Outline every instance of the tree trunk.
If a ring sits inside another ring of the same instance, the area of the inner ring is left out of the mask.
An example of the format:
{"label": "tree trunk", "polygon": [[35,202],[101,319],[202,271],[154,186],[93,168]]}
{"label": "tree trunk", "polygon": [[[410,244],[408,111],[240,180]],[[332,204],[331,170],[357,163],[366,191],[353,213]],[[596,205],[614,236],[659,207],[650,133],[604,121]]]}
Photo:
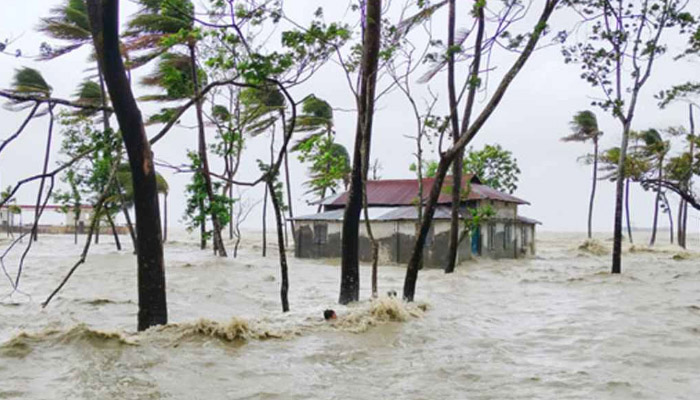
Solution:
{"label": "tree trunk", "polygon": [[127,151],[132,174],[137,225],[138,253],[138,293],[139,299],[138,330],[144,330],[152,326],[167,323],[167,308],[164,263],[156,180],[152,154],[141,115],[127,79],[119,47],[119,0],[106,2],[98,0],[87,0],[92,34],[99,61],[103,68],[105,79]]}
{"label": "tree trunk", "polygon": [[[296,241],[293,207],[293,202],[291,188],[291,182],[289,166],[288,159],[288,151],[286,148],[284,155],[285,180],[286,186],[288,205],[288,212],[293,241]],[[283,132],[287,133],[286,117],[284,111],[281,111],[281,115],[283,127]],[[285,222],[285,242],[288,246],[287,233],[287,225]]]}
{"label": "tree trunk", "polygon": [[200,214],[200,249],[202,250],[206,249],[207,244],[206,221],[206,215],[204,205],[202,200],[200,200],[198,205]]}
{"label": "tree trunk", "polygon": [[277,196],[274,189],[274,177],[268,177],[266,184],[267,185],[275,215],[278,244],[278,253],[280,262],[281,282],[280,292],[282,308],[283,312],[288,312],[290,309],[288,299],[288,290],[289,286],[288,273],[288,269],[283,232],[284,232],[284,227],[282,213]]}
{"label": "tree trunk", "polygon": [[130,237],[132,241],[133,250],[134,254],[138,254],[138,243],[136,238],[136,234],[134,228],[129,211],[127,206],[122,187],[118,179],[115,179],[116,184],[120,202],[120,207],[125,218]]}
{"label": "tree trunk", "polygon": [[265,189],[263,202],[262,219],[262,256],[265,257],[267,256],[267,239],[266,218],[267,210],[268,194],[269,190],[266,184]]}
{"label": "tree trunk", "polygon": [[373,116],[381,31],[381,0],[366,0],[365,5],[365,24],[363,32],[363,51],[361,63],[359,96],[357,99],[358,111],[352,171],[348,198],[344,212],[342,235],[341,283],[340,287],[339,303],[344,304],[359,300],[360,281],[359,276],[359,226],[363,200],[363,180],[366,179],[369,166],[371,139],[371,131]]}
{"label": "tree trunk", "polygon": [[110,213],[107,211],[106,215],[112,231],[115,242],[115,245],[118,251],[121,251],[122,249],[121,243],[118,234],[117,229],[112,218]]}
{"label": "tree trunk", "polygon": [[[463,130],[465,134],[469,126],[478,86],[478,81],[485,25],[485,17],[483,7],[476,6],[476,15],[478,23],[477,34],[474,50],[474,58],[469,77],[468,85],[469,89],[461,127],[460,129],[457,116],[457,100],[454,79],[454,55],[452,51],[448,51],[448,84],[450,103],[450,109],[453,133],[453,145],[456,146]],[[452,273],[457,263],[457,256],[460,240],[459,236],[460,228],[460,213],[462,198],[462,173],[464,153],[464,149],[460,148],[453,162],[452,199],[450,236],[448,263],[445,268],[445,273]],[[454,39],[455,12],[456,12],[455,0],[450,0],[449,33],[448,42],[453,43],[447,47],[453,49]]]}
{"label": "tree trunk", "polygon": [[80,216],[77,212],[75,215],[74,226],[74,244],[78,244],[78,225]]}
{"label": "tree trunk", "polygon": [[[684,235],[683,229],[684,213],[684,207],[688,207],[683,199],[680,199],[678,208],[677,225],[677,242],[680,247],[685,248]],[[669,209],[669,213],[671,212]]]}
{"label": "tree trunk", "polygon": [[163,219],[164,223],[163,232],[163,243],[167,242],[168,230],[168,192],[164,193],[164,204]]}
{"label": "tree trunk", "polygon": [[672,212],[667,197],[665,193],[662,194],[662,199],[665,205],[669,220],[670,234],[670,243],[673,244],[674,242],[674,225],[672,216]]}
{"label": "tree trunk", "polygon": [[101,229],[100,222],[101,222],[99,217],[98,215],[96,222],[95,239],[94,243],[97,244],[99,244],[100,231]]}
{"label": "tree trunk", "polygon": [[613,249],[612,254],[612,264],[611,273],[616,274],[621,273],[622,261],[622,230],[624,186],[625,174],[625,166],[627,149],[629,140],[630,122],[628,118],[623,125],[622,141],[620,148],[620,156],[618,162],[616,182],[615,212],[614,223]]}
{"label": "tree trunk", "polygon": [[[465,148],[485,124],[501,102],[512,82],[520,72],[535,49],[538,42],[542,36],[542,29],[535,29],[517,59],[503,77],[494,93],[480,114],[461,136],[458,143],[454,145],[442,154],[439,161],[436,176],[427,201],[421,225],[406,272],[403,291],[403,298],[407,301],[413,301],[415,292],[419,267],[421,262],[426,239],[431,225],[437,203],[445,177],[451,164],[459,151]],[[545,26],[559,1],[551,1],[546,4],[535,26],[540,27]]]}
{"label": "tree trunk", "polygon": [[[656,196],[654,204],[654,212],[652,228],[652,233],[649,245],[653,246],[655,243],[657,231],[658,220],[659,204],[661,200],[661,186],[660,182],[657,186],[656,192]],[[661,158],[658,167],[658,176],[659,182],[662,180],[663,167]]]}
{"label": "tree trunk", "polygon": [[630,178],[627,178],[625,182],[625,210],[627,225],[627,229],[628,233],[629,241],[632,245],[633,241],[632,231],[631,224],[630,214],[629,201],[629,196]]}
{"label": "tree trunk", "polygon": [[452,160],[446,157],[441,157],[438,164],[438,168],[436,174],[423,215],[423,219],[417,237],[411,257],[408,264],[403,291],[403,298],[407,301],[413,301],[417,282],[418,272],[423,255],[424,245],[430,229],[437,204],[437,200],[440,194],[445,177],[449,169]]}
{"label": "tree trunk", "polygon": [[191,72],[193,81],[194,95],[197,99],[195,104],[198,126],[198,149],[200,160],[200,168],[205,184],[210,209],[213,228],[213,234],[212,238],[214,253],[222,257],[226,257],[227,255],[221,235],[222,229],[215,206],[216,200],[213,190],[208,160],[205,130],[202,109],[202,102],[199,96],[200,92],[198,75],[197,70],[195,48],[194,44],[189,45],[190,54]]}
{"label": "tree trunk", "polygon": [[589,203],[588,220],[588,239],[592,238],[592,223],[594,203],[595,196],[597,183],[598,157],[598,138],[597,136],[593,138],[594,146],[594,157],[593,170],[592,185],[590,199]]}

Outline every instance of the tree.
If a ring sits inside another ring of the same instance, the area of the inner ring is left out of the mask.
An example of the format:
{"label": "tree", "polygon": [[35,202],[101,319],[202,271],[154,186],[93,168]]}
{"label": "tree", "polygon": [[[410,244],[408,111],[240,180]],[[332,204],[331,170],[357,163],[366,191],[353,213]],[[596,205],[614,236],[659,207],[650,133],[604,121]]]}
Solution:
{"label": "tree", "polygon": [[[629,190],[632,181],[639,182],[643,176],[650,168],[648,159],[635,151],[628,154],[625,160],[624,178],[625,184],[625,217],[627,222],[628,238],[630,243],[634,243],[631,225],[629,202]],[[615,147],[602,151],[599,156],[599,171],[604,174],[599,180],[609,180],[615,182],[617,178],[620,153],[620,147]],[[629,135],[635,142],[639,140],[639,135],[633,131]],[[590,155],[584,159],[588,164],[592,164],[592,156]],[[633,148],[637,148],[636,144]]]}
{"label": "tree", "polygon": [[611,114],[620,123],[621,135],[620,153],[616,186],[614,231],[611,273],[622,273],[622,225],[625,167],[630,133],[641,91],[648,82],[654,70],[655,62],[666,50],[666,45],[661,40],[665,32],[677,26],[683,34],[694,22],[693,16],[683,10],[688,3],[682,0],[646,0],[639,2],[584,0],[566,0],[565,3],[571,5],[582,15],[591,16],[584,19],[584,23],[591,26],[586,40],[564,48],[563,53],[566,62],[576,62],[582,65],[581,77],[602,92],[605,98],[601,101],[593,101],[594,105]]}
{"label": "tree", "polygon": [[88,0],[88,11],[92,35],[98,58],[105,76],[106,82],[128,155],[133,181],[138,247],[137,261],[138,267],[138,291],[139,297],[138,330],[144,330],[152,326],[167,323],[167,310],[165,282],[164,262],[155,170],[149,144],[139,109],[132,93],[120,52],[118,28],[119,1],[104,2],[97,0]]}
{"label": "tree", "polygon": [[381,0],[368,0],[364,3],[363,12],[364,17],[362,57],[361,63],[359,93],[357,100],[357,121],[353,154],[353,162],[347,202],[344,212],[342,231],[342,245],[341,278],[339,303],[344,304],[359,300],[359,225],[364,196],[363,183],[366,179],[369,168],[371,139],[379,55],[381,28]]}
{"label": "tree", "polygon": [[[341,184],[347,186],[349,174],[351,169],[349,155],[345,147],[335,141],[335,135],[333,119],[333,111],[329,103],[312,95],[303,100],[302,113],[297,119],[297,132],[308,132],[306,137],[299,140],[291,150],[297,152],[299,161],[309,164],[309,180],[304,183],[309,189],[306,193],[312,193],[319,199],[325,198],[328,191],[335,193]],[[317,213],[320,212],[322,206],[319,202]]]}
{"label": "tree", "polygon": [[[644,144],[640,151],[644,156],[648,158],[654,170],[657,174],[659,182],[664,179],[664,164],[665,158],[670,149],[670,143],[662,139],[661,135],[656,129],[649,129],[641,133],[641,137]],[[652,228],[652,232],[649,245],[654,246],[657,232],[659,206],[662,199],[662,186],[659,184],[656,189],[656,197],[654,205],[654,214]],[[668,211],[670,216],[670,209]]]}
{"label": "tree", "polygon": [[573,132],[569,135],[565,136],[561,140],[567,142],[585,142],[592,141],[593,145],[593,161],[592,182],[588,214],[588,238],[592,238],[592,222],[597,180],[599,148],[599,138],[604,133],[599,130],[596,116],[592,111],[587,110],[576,113],[570,124]]}
{"label": "tree", "polygon": [[[198,153],[204,186],[209,203],[214,205],[216,201],[210,173],[206,135],[203,117],[201,91],[203,76],[197,64],[197,44],[201,37],[200,32],[194,28],[194,6],[190,0],[139,0],[143,8],[129,23],[130,48],[149,51],[137,62],[146,62],[165,53],[165,61],[175,62],[180,68],[172,65],[163,71],[164,75],[161,82],[165,86],[171,86],[173,82],[179,89],[177,93],[194,99],[198,130]],[[223,226],[213,206],[210,215],[213,227],[213,248],[215,254],[225,257],[226,252],[221,235]],[[186,46],[187,55],[176,56],[164,52],[179,45]],[[186,74],[182,74],[185,64],[189,69],[189,81]],[[169,117],[172,111],[166,110],[165,115]],[[185,56],[188,62],[182,62]],[[158,118],[163,119],[162,115]]]}
{"label": "tree", "polygon": [[[441,193],[444,180],[450,167],[461,151],[476,135],[495,110],[502,99],[510,85],[532,54],[538,42],[546,30],[548,21],[560,0],[547,0],[532,32],[529,36],[519,55],[510,68],[503,77],[494,93],[490,98],[479,115],[471,123],[471,113],[473,106],[468,104],[464,115],[468,121],[462,124],[462,130],[458,141],[440,155],[436,177],[427,200],[424,214],[408,266],[404,283],[403,296],[408,302],[414,299],[419,267],[422,259],[422,254],[435,211],[438,199]],[[474,79],[474,69],[472,69],[470,91],[475,91],[478,85],[478,79]],[[477,8],[483,8],[485,4],[477,3]]]}

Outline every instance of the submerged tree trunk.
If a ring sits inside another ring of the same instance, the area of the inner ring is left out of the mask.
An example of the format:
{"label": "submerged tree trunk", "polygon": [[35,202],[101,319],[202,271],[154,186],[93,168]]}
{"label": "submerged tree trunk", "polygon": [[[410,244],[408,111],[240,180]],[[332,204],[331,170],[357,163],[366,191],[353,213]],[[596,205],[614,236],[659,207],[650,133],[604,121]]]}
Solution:
{"label": "submerged tree trunk", "polygon": [[108,211],[106,214],[108,221],[109,224],[112,231],[115,242],[115,245],[118,251],[121,251],[122,249],[121,243],[119,237],[116,226],[110,213]]}
{"label": "submerged tree trunk", "polygon": [[164,197],[163,206],[164,204],[163,213],[163,219],[164,223],[163,230],[163,243],[167,242],[168,228],[168,193],[164,193]]}
{"label": "submerged tree trunk", "polygon": [[[661,185],[660,182],[657,186],[655,199],[654,206],[654,212],[652,228],[652,232],[649,245],[652,246],[655,244],[658,224],[658,219],[659,205],[661,201]],[[659,182],[662,180],[663,169],[662,160],[661,158],[658,167],[658,176]]]}
{"label": "submerged tree trunk", "polygon": [[[428,198],[421,224],[408,265],[404,282],[403,297],[406,301],[413,301],[415,292],[419,267],[421,262],[426,239],[431,225],[437,203],[445,177],[451,164],[459,151],[465,148],[480,130],[496,109],[513,81],[519,73],[533,52],[539,40],[542,36],[542,29],[538,28],[533,31],[517,59],[503,77],[494,93],[480,114],[461,136],[458,142],[442,154],[439,160],[435,179]],[[536,27],[542,27],[546,24],[559,1],[548,1],[539,17]]]}
{"label": "submerged tree trunk", "polygon": [[266,182],[266,186],[270,194],[271,202],[275,213],[278,247],[278,253],[280,262],[281,282],[280,294],[283,313],[290,310],[288,299],[289,280],[288,279],[288,269],[284,238],[284,226],[282,213],[278,198],[274,188],[274,181],[272,177],[267,177]]}
{"label": "submerged tree trunk", "polygon": [[630,125],[630,120],[628,117],[623,126],[622,140],[620,148],[620,154],[617,167],[616,188],[614,224],[613,246],[612,257],[612,264],[611,273],[616,274],[621,273],[622,261],[622,231],[623,205],[626,156],[629,139]]}
{"label": "submerged tree trunk", "polygon": [[666,195],[665,193],[662,193],[662,199],[665,205],[666,213],[668,214],[670,231],[670,243],[673,244],[674,242],[674,226],[671,208]]}
{"label": "submerged tree trunk", "polygon": [[156,177],[150,146],[144,127],[142,118],[127,78],[119,47],[119,4],[118,0],[106,2],[98,0],[87,0],[92,34],[99,61],[103,68],[107,85],[128,155],[132,176],[137,224],[138,256],[138,295],[139,299],[138,330],[144,330],[152,326],[167,323],[167,308],[163,251],[161,233]]}
{"label": "submerged tree trunk", "polygon": [[371,132],[373,117],[381,31],[381,0],[366,0],[365,5],[365,24],[363,32],[363,51],[361,63],[359,95],[357,99],[358,110],[352,172],[348,197],[344,213],[342,232],[342,239],[341,282],[340,286],[339,303],[344,304],[359,300],[360,279],[359,274],[359,226],[363,200],[363,185],[369,166],[366,160],[370,160]]}
{"label": "submerged tree trunk", "polygon": [[226,257],[227,255],[221,235],[222,229],[215,205],[216,201],[211,180],[210,170],[208,160],[205,129],[202,112],[202,102],[199,96],[200,92],[196,61],[195,47],[193,43],[189,45],[190,54],[191,72],[194,91],[194,95],[197,99],[195,104],[198,126],[198,149],[200,160],[200,168],[204,181],[210,209],[213,231],[212,238],[214,253],[222,257]]}
{"label": "submerged tree trunk", "polygon": [[262,218],[262,256],[265,257],[267,256],[267,231],[266,220],[267,210],[268,194],[269,190],[267,184],[265,187],[263,203]]}
{"label": "submerged tree trunk", "polygon": [[[460,136],[466,133],[470,123],[478,86],[482,48],[485,26],[485,18],[483,6],[475,6],[478,28],[474,49],[474,59],[472,63],[468,84],[469,89],[463,117],[461,130],[457,118],[457,100],[454,79],[454,56],[451,50],[448,54],[449,59],[448,66],[448,83],[453,134],[453,145],[457,146]],[[463,147],[458,150],[453,164],[451,225],[450,232],[450,241],[448,259],[448,263],[445,269],[445,273],[452,273],[457,263],[457,254],[460,241],[459,235],[460,227],[460,211],[462,199],[462,173],[464,153]],[[455,0],[450,0],[449,33],[448,41],[454,42],[455,16],[456,9]],[[453,44],[447,47],[452,48]]]}
{"label": "submerged tree trunk", "polygon": [[199,200],[200,222],[200,249],[202,250],[206,249],[207,245],[206,221],[206,215],[204,211],[204,206],[203,201]]}
{"label": "submerged tree trunk", "polygon": [[630,216],[629,201],[630,178],[627,178],[625,182],[625,210],[627,225],[627,229],[628,233],[629,241],[632,245],[633,242],[634,244],[633,239]]}
{"label": "submerged tree trunk", "polygon": [[592,238],[592,223],[594,203],[595,196],[597,183],[598,159],[598,138],[596,135],[593,139],[594,145],[594,153],[593,172],[591,193],[590,197],[588,215],[588,239]]}

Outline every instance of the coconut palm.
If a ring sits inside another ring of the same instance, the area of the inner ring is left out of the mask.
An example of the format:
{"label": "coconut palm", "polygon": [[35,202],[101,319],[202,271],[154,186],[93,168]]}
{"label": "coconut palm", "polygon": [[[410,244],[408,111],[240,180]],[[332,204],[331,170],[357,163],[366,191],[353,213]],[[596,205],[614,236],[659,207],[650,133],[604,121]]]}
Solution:
{"label": "coconut palm", "polygon": [[87,13],[87,8],[84,0],[65,0],[62,4],[51,9],[49,17],[41,18],[38,29],[52,38],[67,42],[67,44],[58,48],[52,48],[47,45],[42,45],[42,54],[40,59],[45,60],[49,60],[71,52],[81,47],[86,44],[91,45],[92,38]]}
{"label": "coconut palm", "polygon": [[[23,67],[15,71],[11,84],[10,92],[19,95],[23,95],[28,97],[41,98],[47,98],[51,96],[52,88],[46,81],[38,70],[27,67]],[[26,108],[34,104],[32,102],[20,100],[10,100],[6,106],[6,108],[16,111]]]}
{"label": "coconut palm", "polygon": [[[664,164],[665,158],[670,149],[670,142],[663,139],[660,133],[655,129],[650,129],[640,133],[642,144],[638,151],[649,159],[650,163],[653,167],[652,171],[657,173],[658,182],[662,181],[664,177]],[[649,245],[651,246],[655,244],[658,222],[658,217],[659,207],[662,200],[662,187],[660,183],[656,185],[656,197],[654,205],[654,214],[652,228],[652,233]]]}
{"label": "coconut palm", "polygon": [[[132,60],[132,67],[137,67],[165,54],[163,64],[159,64],[156,74],[160,74],[156,81],[166,88],[166,92],[173,89],[181,89],[174,95],[181,95],[191,92],[189,97],[196,98],[195,105],[198,124],[198,151],[201,162],[201,172],[204,179],[209,203],[213,205],[216,201],[211,180],[207,151],[207,147],[200,92],[203,72],[197,66],[196,48],[197,36],[192,34],[194,18],[194,6],[190,0],[137,0],[142,7],[127,24],[129,28],[125,35],[127,39],[127,49],[143,53]],[[213,231],[214,252],[221,256],[227,256],[221,235],[222,228],[215,207],[210,207]],[[187,55],[189,61],[191,90],[188,86],[187,74],[183,72],[183,56],[174,54],[175,45],[184,45],[187,49]],[[166,109],[165,115],[161,114],[154,122],[163,122],[169,114]],[[165,45],[165,38],[177,40]]]}
{"label": "coconut palm", "polygon": [[[283,129],[286,129],[285,108],[286,104],[284,95],[274,86],[268,86],[263,88],[249,88],[242,91],[240,95],[240,101],[243,106],[242,119],[245,123],[243,127],[244,131],[252,136],[257,136],[272,129],[273,134],[271,144],[270,164],[274,159],[272,144],[274,141],[274,130],[278,122],[282,123]],[[284,153],[285,171],[290,220],[293,217],[291,191],[287,152]],[[268,186],[266,184],[264,193],[263,206],[263,256],[266,256],[266,221],[268,190]],[[292,230],[294,234],[294,228],[292,225]]]}
{"label": "coconut palm", "polygon": [[592,219],[597,180],[599,148],[599,138],[604,133],[599,130],[596,116],[593,112],[587,110],[576,113],[570,124],[573,132],[569,135],[565,136],[561,140],[567,142],[585,142],[592,141],[594,149],[593,156],[592,186],[589,204],[588,221],[588,238],[592,238]]}

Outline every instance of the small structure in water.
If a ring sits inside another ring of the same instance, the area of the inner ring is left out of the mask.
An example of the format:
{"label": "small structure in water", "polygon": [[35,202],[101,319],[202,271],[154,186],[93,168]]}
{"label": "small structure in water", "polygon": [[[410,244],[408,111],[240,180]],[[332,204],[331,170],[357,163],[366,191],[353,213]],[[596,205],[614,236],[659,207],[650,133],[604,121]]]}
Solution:
{"label": "small structure in water", "polygon": [[[494,258],[517,258],[535,254],[535,226],[540,222],[519,215],[518,207],[530,203],[482,184],[476,176],[469,175],[464,177],[463,187],[468,189],[468,194],[460,205],[464,217],[468,210],[490,205],[495,214],[470,233],[469,237],[461,241],[458,250],[458,262],[464,261],[475,256],[486,256]],[[373,233],[380,245],[379,258],[382,263],[407,263],[411,255],[418,226],[418,180],[375,180],[366,182],[368,211]],[[321,200],[322,212],[295,218],[296,231],[295,254],[297,258],[341,258],[341,235],[344,210],[348,193],[344,192]],[[440,195],[424,253],[424,266],[442,267],[446,264],[449,244],[452,195],[447,191]],[[360,223],[359,259],[366,262],[371,261],[371,247],[364,223]],[[424,199],[428,196],[434,182],[434,178],[425,178],[423,182]],[[451,177],[447,176],[444,187],[451,187]]]}

